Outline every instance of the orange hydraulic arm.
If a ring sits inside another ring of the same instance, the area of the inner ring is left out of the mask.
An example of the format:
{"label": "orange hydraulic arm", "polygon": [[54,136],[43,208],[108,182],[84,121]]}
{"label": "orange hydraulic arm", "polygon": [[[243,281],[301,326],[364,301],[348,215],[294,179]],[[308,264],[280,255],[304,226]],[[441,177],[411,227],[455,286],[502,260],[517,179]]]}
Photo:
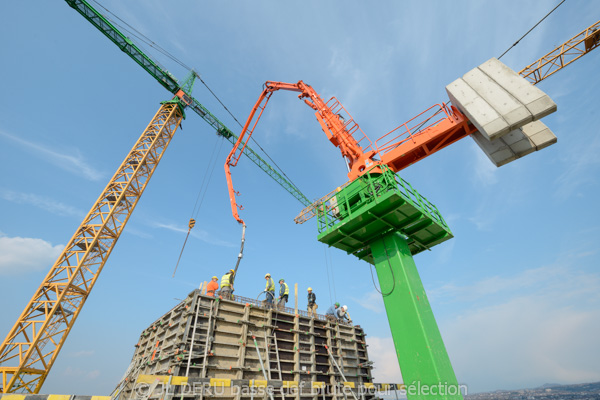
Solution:
{"label": "orange hydraulic arm", "polygon": [[244,223],[237,212],[238,206],[235,199],[237,192],[233,189],[230,168],[236,166],[246,145],[258,123],[273,92],[280,90],[299,92],[298,98],[302,100],[310,107],[316,111],[315,115],[326,135],[333,144],[340,149],[347,162],[351,179],[358,177],[367,168],[374,164],[373,156],[377,153],[373,149],[370,141],[339,102],[334,97],[325,103],[312,87],[301,81],[295,84],[279,82],[267,81],[263,90],[252,110],[233,148],[229,154],[224,165],[229,192],[233,216],[240,223]]}
{"label": "orange hydraulic arm", "polygon": [[386,164],[396,172],[470,134],[476,130],[468,121],[466,117],[455,108],[444,104],[434,106],[377,140],[376,148],[341,104],[334,96],[326,102],[308,85],[301,81],[295,84],[267,81],[263,90],[252,110],[233,148],[226,159],[225,170],[233,216],[239,223],[244,224],[238,213],[238,207],[235,197],[237,193],[233,188],[230,167],[236,166],[245,147],[260,119],[273,92],[280,90],[299,92],[298,97],[314,110],[317,119],[328,138],[341,152],[348,165],[348,177],[351,181],[357,178],[374,165]]}

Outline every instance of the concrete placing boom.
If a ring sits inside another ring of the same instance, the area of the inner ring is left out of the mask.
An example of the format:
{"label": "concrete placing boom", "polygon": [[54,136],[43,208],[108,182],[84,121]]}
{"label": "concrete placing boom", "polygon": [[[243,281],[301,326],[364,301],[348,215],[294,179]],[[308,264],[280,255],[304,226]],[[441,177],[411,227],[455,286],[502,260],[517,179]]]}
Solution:
{"label": "concrete placing boom", "polygon": [[[181,83],[149,57],[84,0],[67,0],[68,4],[75,9],[153,77],[164,87],[175,96],[172,100],[164,102],[87,215],[37,290],[0,346],[0,393],[11,393],[15,392],[38,393],[47,377],[62,347],[97,279],[176,130],[185,117],[184,108],[190,108],[199,115],[221,135],[232,143],[236,143],[237,137],[191,95],[197,74],[193,71],[187,79]],[[292,184],[283,177],[250,148],[246,146],[244,154],[303,204],[308,206],[311,202]]]}

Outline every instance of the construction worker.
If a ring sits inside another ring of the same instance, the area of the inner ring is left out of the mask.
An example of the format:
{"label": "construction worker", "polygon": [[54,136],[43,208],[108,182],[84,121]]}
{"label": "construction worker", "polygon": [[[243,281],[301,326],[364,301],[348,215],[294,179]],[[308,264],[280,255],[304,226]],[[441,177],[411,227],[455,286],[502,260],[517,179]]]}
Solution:
{"label": "construction worker", "polygon": [[217,276],[213,276],[211,280],[208,284],[207,286],[207,290],[206,294],[209,296],[214,297],[215,295],[216,290],[219,288],[218,278]]}
{"label": "construction worker", "polygon": [[346,320],[351,323],[352,321],[348,312],[347,313],[348,307],[345,305],[344,305],[337,310],[337,319],[340,320]]}
{"label": "construction worker", "polygon": [[266,294],[266,302],[267,308],[272,308],[274,299],[275,287],[273,279],[271,277],[270,273],[265,274],[266,284],[265,290]]}
{"label": "construction worker", "polygon": [[277,305],[279,309],[283,309],[288,300],[289,294],[289,287],[285,282],[283,278],[279,280],[280,287],[280,291],[278,305]]}
{"label": "construction worker", "polygon": [[233,287],[235,271],[231,268],[221,279],[221,296],[223,299],[232,300],[232,294],[234,289]]}
{"label": "construction worker", "polygon": [[341,305],[337,302],[329,308],[326,312],[326,318],[331,321],[335,321],[335,320],[339,319],[337,311],[340,306]]}
{"label": "construction worker", "polygon": [[317,310],[318,306],[316,303],[316,294],[312,292],[312,288],[310,286],[308,289],[308,302],[307,309],[309,317],[313,317],[313,319],[316,315],[316,308]]}

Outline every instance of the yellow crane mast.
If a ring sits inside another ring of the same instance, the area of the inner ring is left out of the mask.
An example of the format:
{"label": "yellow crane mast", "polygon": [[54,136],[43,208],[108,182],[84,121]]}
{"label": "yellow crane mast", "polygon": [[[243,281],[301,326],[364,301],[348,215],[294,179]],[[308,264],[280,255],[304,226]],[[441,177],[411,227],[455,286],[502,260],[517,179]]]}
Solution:
{"label": "yellow crane mast", "polygon": [[15,363],[16,367],[0,366],[1,393],[17,392],[38,393],[110,254],[172,138],[183,118],[183,111],[177,100],[163,104],[135,144],[83,221],[27,305],[0,348],[0,364]]}

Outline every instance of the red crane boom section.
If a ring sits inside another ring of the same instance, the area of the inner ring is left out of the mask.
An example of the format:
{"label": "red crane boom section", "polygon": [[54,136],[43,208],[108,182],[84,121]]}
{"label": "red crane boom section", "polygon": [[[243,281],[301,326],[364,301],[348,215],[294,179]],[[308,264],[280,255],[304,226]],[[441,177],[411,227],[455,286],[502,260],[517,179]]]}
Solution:
{"label": "red crane boom section", "polygon": [[326,103],[313,88],[301,81],[294,83],[267,81],[242,130],[224,165],[233,215],[239,223],[244,224],[237,211],[243,208],[237,204],[235,197],[238,193],[233,188],[230,167],[236,166],[266,107],[273,92],[280,90],[299,92],[298,97],[314,110],[318,122],[332,144],[339,148],[348,166],[348,179],[354,180],[376,165],[386,165],[396,172],[432,154],[477,130],[461,112],[454,107],[443,104],[433,106],[378,139],[375,147],[347,111],[334,96]]}

